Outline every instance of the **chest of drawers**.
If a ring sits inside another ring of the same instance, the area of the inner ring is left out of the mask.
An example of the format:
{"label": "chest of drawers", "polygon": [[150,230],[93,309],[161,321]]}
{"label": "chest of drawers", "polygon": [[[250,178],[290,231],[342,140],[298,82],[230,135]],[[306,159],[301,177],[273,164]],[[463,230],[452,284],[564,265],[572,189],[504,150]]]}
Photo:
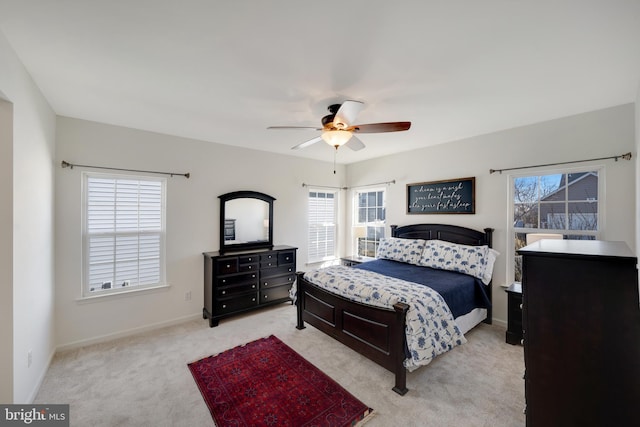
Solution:
{"label": "chest of drawers", "polygon": [[603,426],[624,426],[637,425],[637,411],[640,394],[640,318],[637,259],[627,245],[621,242],[578,240],[541,240],[517,251],[523,256],[523,270],[522,281],[525,375],[526,427]]}
{"label": "chest of drawers", "polygon": [[204,252],[204,296],[203,319],[209,319],[210,327],[217,326],[220,319],[265,306],[289,301],[289,290],[295,280],[296,262],[296,247],[280,245],[269,249],[220,254],[219,252]]}

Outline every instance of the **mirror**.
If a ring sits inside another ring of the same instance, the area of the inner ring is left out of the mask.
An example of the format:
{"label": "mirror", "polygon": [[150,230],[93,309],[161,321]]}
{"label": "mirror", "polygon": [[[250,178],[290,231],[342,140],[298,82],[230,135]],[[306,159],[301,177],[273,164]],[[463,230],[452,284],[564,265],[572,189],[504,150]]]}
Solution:
{"label": "mirror", "polygon": [[267,248],[273,248],[273,233],[272,222],[274,198],[263,193],[248,191],[238,191],[219,196],[221,202],[220,209],[220,253],[236,250]]}

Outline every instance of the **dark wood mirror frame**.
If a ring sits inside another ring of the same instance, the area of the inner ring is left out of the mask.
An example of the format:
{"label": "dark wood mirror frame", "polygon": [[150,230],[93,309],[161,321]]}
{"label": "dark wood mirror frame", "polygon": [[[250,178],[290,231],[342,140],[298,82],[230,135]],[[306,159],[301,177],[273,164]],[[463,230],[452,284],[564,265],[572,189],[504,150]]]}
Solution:
{"label": "dark wood mirror frame", "polygon": [[[252,191],[236,191],[218,196],[220,200],[220,254],[225,253],[253,249],[271,249],[273,246],[273,203],[276,199],[273,197],[263,193]],[[268,206],[268,233],[268,240],[253,241],[241,243],[230,243],[225,239],[226,217],[226,206],[228,202],[240,199],[256,199],[266,202]]]}

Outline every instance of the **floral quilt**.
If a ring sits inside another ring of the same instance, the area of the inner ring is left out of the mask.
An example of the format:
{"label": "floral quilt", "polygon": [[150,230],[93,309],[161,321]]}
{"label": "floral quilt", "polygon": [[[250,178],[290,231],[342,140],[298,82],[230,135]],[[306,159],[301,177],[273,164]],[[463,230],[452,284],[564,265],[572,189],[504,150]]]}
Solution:
{"label": "floral quilt", "polygon": [[332,292],[358,302],[375,306],[390,308],[397,302],[406,303],[409,307],[406,318],[406,339],[410,355],[403,363],[410,372],[429,363],[438,355],[466,342],[465,338],[458,327],[446,303],[439,293],[429,287],[390,277],[374,272],[342,266],[332,266],[307,272],[304,276],[306,280]]}

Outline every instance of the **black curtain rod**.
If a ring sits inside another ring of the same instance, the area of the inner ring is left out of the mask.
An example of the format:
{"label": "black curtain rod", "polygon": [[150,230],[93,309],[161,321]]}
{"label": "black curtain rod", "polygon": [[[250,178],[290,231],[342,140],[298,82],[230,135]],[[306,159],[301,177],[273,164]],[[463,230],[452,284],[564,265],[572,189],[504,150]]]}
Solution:
{"label": "black curtain rod", "polygon": [[186,178],[190,178],[190,173],[180,173],[166,172],[156,171],[140,170],[130,169],[118,168],[99,166],[83,165],[79,164],[73,164],[63,160],[61,163],[61,167],[64,168],[70,167],[68,168],[72,169],[75,167],[80,167],[98,169],[113,170],[131,172],[137,172],[159,174],[172,176],[183,176]]}
{"label": "black curtain rod", "polygon": [[347,187],[342,187],[328,186],[318,185],[314,185],[303,183],[302,182],[302,187],[309,187],[322,188],[333,189],[346,190],[349,188]]}
{"label": "black curtain rod", "polygon": [[590,159],[571,161],[561,162],[545,164],[519,167],[500,169],[490,169],[490,174],[497,172],[502,173],[503,171],[507,171],[524,169],[541,167],[561,165],[568,164],[578,163],[591,161],[604,160],[614,159],[616,161],[621,158],[625,160],[631,160],[632,156],[631,151],[622,155]]}
{"label": "black curtain rod", "polygon": [[394,184],[397,182],[394,180],[390,180],[392,181],[380,182],[381,183],[366,184],[352,187],[348,187],[351,189],[356,188],[362,188],[366,187],[382,185],[387,185]]}
{"label": "black curtain rod", "polygon": [[314,185],[303,183],[302,182],[302,187],[328,188],[331,189],[347,190],[353,188],[359,188],[372,186],[381,185],[386,184],[384,185],[395,184],[396,182],[397,181],[393,180],[392,181],[382,182],[381,183],[369,184],[353,187],[338,187],[332,186]]}

